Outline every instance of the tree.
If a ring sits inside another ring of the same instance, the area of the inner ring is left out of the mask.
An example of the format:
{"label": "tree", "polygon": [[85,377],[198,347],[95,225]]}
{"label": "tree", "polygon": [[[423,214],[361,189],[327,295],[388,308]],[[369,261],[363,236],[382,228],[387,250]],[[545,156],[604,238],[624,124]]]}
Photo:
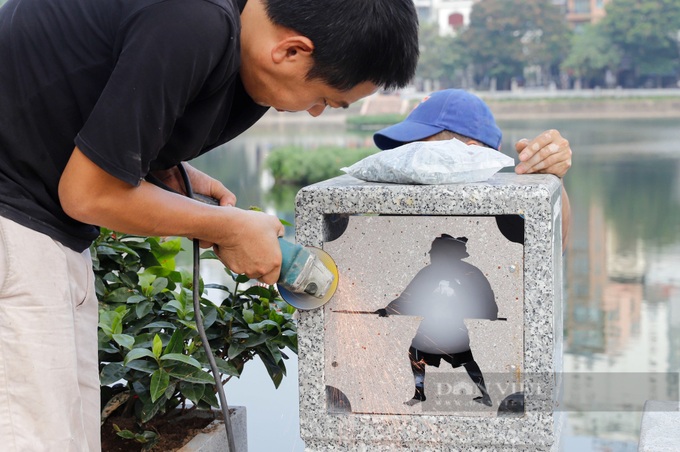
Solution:
{"label": "tree", "polygon": [[606,85],[605,74],[607,70],[615,71],[621,62],[620,54],[610,40],[608,36],[603,33],[602,27],[592,25],[584,27],[582,32],[574,34],[572,40],[571,52],[562,64],[562,70],[582,80],[584,87],[602,86]]}
{"label": "tree", "polygon": [[522,78],[527,67],[534,66],[540,68],[543,75],[549,78],[556,77],[559,73],[559,65],[568,52],[570,32],[564,16],[557,7],[548,0],[481,0],[472,7],[469,27],[462,34],[463,43],[473,64],[476,81],[484,84],[491,79],[496,79],[498,89],[509,89],[512,78]]}
{"label": "tree", "polygon": [[465,51],[461,48],[460,39],[450,36],[439,36],[437,25],[425,23],[420,25],[419,38],[421,55],[419,60],[416,75],[421,80],[428,79],[434,81],[443,89],[453,87],[465,87],[464,73],[467,66]]}
{"label": "tree", "polygon": [[665,76],[675,81],[679,65],[680,39],[680,2],[676,0],[617,0],[606,5],[607,14],[601,23],[603,31],[616,46],[621,54],[621,64],[619,68],[619,78],[623,86],[637,86],[649,79],[658,87]]}

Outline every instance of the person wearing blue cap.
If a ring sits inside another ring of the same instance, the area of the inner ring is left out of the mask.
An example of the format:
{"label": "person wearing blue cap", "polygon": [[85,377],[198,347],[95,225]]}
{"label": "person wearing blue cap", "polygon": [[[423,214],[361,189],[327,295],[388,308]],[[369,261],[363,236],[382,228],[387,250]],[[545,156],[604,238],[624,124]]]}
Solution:
{"label": "person wearing blue cap", "polygon": [[[455,138],[467,144],[475,144],[501,151],[502,134],[488,105],[478,96],[461,89],[447,89],[432,93],[421,102],[403,121],[376,132],[373,137],[376,146],[382,150],[388,150],[415,141],[429,141],[446,140]],[[532,140],[524,139],[518,141],[515,146],[520,162],[514,170],[519,174],[552,174],[562,179],[571,166],[572,151],[567,140],[557,130],[552,129],[543,132]],[[571,212],[569,199],[563,184],[562,189],[562,234],[564,251],[568,236]]]}

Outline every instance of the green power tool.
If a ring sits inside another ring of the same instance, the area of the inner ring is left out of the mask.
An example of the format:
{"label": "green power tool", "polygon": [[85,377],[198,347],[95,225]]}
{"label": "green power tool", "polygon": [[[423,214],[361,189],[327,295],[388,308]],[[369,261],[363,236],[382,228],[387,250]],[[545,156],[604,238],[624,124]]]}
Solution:
{"label": "green power tool", "polygon": [[278,290],[284,300],[295,308],[302,310],[308,310],[317,308],[329,301],[336,291],[338,282],[338,272],[336,264],[328,254],[319,248],[311,247],[304,247],[298,244],[294,244],[280,237],[279,242],[282,255],[282,263],[280,275],[277,285]]}

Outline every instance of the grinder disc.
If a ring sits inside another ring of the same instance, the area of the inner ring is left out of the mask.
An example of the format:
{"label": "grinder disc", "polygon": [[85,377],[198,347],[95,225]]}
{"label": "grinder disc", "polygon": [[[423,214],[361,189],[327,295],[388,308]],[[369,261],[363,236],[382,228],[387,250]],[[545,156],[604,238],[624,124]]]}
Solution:
{"label": "grinder disc", "polygon": [[277,288],[283,300],[292,306],[299,310],[311,310],[322,306],[330,300],[337,290],[339,274],[337,266],[331,256],[323,250],[319,248],[310,246],[306,246],[305,248],[316,255],[323,264],[334,276],[333,282],[323,298],[318,298],[312,295],[305,293],[300,293],[289,291],[281,285],[277,284]]}

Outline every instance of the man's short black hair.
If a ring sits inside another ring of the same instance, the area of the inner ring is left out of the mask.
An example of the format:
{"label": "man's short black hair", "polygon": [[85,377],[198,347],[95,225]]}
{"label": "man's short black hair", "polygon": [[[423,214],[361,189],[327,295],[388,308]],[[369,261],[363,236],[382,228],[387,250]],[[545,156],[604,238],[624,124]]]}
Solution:
{"label": "man's short black hair", "polygon": [[267,15],[274,24],[292,29],[310,39],[314,45],[313,58],[315,63],[307,75],[307,79],[319,79],[344,92],[366,81],[389,90],[406,86],[414,76],[419,54],[418,45],[418,20],[413,0],[264,0]]}

